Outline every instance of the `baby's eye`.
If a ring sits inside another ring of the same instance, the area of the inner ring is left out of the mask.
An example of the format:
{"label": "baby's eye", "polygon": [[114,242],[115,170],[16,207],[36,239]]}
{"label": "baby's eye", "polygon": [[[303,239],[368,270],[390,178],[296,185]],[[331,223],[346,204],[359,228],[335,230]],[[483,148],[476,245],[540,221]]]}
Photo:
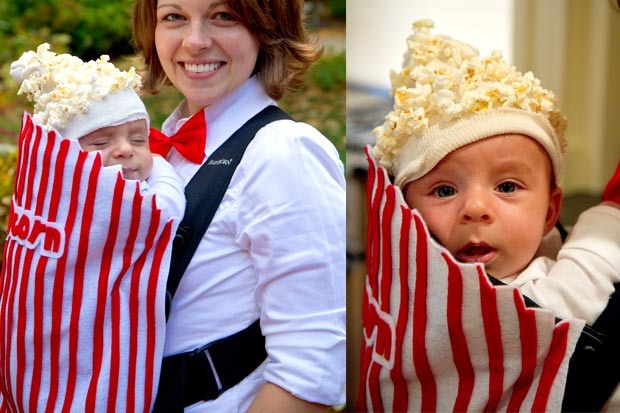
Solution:
{"label": "baby's eye", "polygon": [[107,140],[98,140],[93,142],[92,141],[91,145],[97,147],[103,147],[107,145],[108,145],[109,141]]}
{"label": "baby's eye", "polygon": [[512,193],[516,191],[518,187],[516,183],[512,182],[502,182],[497,186],[496,190],[501,193]]}
{"label": "baby's eye", "polygon": [[437,187],[433,190],[434,195],[440,198],[444,198],[452,196],[456,194],[456,189],[450,186],[446,185],[442,185]]}
{"label": "baby's eye", "polygon": [[148,140],[141,136],[137,136],[132,138],[131,139],[131,143],[135,145],[142,145],[146,143],[147,141]]}

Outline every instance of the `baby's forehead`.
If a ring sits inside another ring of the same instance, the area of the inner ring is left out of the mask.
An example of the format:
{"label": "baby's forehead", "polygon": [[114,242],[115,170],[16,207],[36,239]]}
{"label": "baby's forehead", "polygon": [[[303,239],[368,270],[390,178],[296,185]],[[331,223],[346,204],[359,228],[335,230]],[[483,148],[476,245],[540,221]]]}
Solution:
{"label": "baby's forehead", "polygon": [[138,119],[113,125],[101,127],[79,138],[81,139],[79,140],[89,137],[108,135],[118,132],[138,133],[147,134],[148,130],[147,124],[145,119]]}
{"label": "baby's forehead", "polygon": [[465,166],[475,166],[479,168],[497,168],[516,169],[536,171],[551,171],[551,161],[544,148],[534,139],[522,134],[503,134],[489,137],[460,147],[447,154],[435,167],[431,172],[435,170],[444,170],[452,168],[460,170]]}

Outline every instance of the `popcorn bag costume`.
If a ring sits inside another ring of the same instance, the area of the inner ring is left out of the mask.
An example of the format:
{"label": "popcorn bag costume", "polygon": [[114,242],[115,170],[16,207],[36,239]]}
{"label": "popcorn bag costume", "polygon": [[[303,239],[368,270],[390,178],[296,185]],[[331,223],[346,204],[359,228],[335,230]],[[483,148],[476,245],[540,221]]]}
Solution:
{"label": "popcorn bag costume", "polygon": [[[120,167],[103,167],[100,153],[82,151],[76,138],[102,127],[148,117],[137,93],[141,81],[134,71],[122,72],[109,63],[107,56],[85,63],[75,56],[54,54],[45,43],[35,52],[27,52],[11,67],[11,74],[21,85],[20,93],[25,93],[35,102],[34,116],[24,113],[19,140],[19,153],[0,283],[0,411],[101,411],[148,412],[153,405],[159,376],[165,329],[164,302],[172,239],[178,223],[162,214],[153,195],[141,195],[138,182],[123,179]],[[90,115],[103,109],[107,116]]]}
{"label": "popcorn bag costume", "polygon": [[550,155],[557,181],[561,168],[565,120],[557,110],[554,95],[541,88],[531,73],[522,74],[501,60],[499,52],[482,59],[471,46],[446,37],[431,34],[432,21],[424,20],[415,23],[401,73],[392,73],[394,108],[386,117],[385,123],[375,129],[377,145],[367,151],[369,170],[367,189],[368,230],[367,235],[367,277],[363,305],[363,335],[360,387],[357,410],[362,411],[561,411],[569,362],[584,324],[581,320],[570,319],[556,323],[555,312],[539,308],[527,308],[519,290],[512,285],[493,286],[485,273],[483,264],[460,264],[432,238],[420,214],[406,204],[401,189],[408,182],[424,176],[448,153],[464,145],[500,133],[522,133],[536,139]]}

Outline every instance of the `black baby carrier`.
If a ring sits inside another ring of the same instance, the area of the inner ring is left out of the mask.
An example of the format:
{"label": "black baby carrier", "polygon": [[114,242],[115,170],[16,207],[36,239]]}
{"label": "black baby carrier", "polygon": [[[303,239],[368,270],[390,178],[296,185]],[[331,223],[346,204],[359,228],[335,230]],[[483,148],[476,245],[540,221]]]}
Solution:
{"label": "black baby carrier", "polygon": [[[163,359],[159,387],[154,412],[171,413],[183,411],[185,407],[201,401],[213,400],[245,378],[267,358],[265,343],[258,319],[246,328],[234,334],[188,352],[167,357]],[[187,202],[185,214],[174,240],[170,273],[167,285],[166,312],[168,317],[172,300],[181,279],[212,219],[227,189],[233,174],[249,144],[258,130],[269,123],[283,119],[291,119],[288,115],[276,106],[268,106],[248,121],[211,155],[187,185],[185,191]]]}

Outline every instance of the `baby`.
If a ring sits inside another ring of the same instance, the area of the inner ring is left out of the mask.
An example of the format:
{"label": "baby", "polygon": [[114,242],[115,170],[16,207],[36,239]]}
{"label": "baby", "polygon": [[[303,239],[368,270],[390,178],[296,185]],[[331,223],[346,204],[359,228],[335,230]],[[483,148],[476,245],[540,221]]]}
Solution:
{"label": "baby", "polygon": [[[609,335],[604,340],[609,348],[615,348],[615,298],[609,298],[620,278],[620,223],[618,183],[620,168],[604,192],[604,203],[583,213],[564,244],[556,226],[562,195],[560,184],[566,122],[556,104],[556,97],[530,73],[523,74],[502,60],[499,51],[483,59],[473,47],[430,32],[431,20],[416,21],[413,35],[409,37],[402,72],[392,74],[394,106],[382,125],[374,130],[378,140],[369,157],[368,202],[368,274],[363,305],[363,337],[359,410],[428,411],[553,411],[583,409],[571,396],[594,382],[602,385],[587,394],[586,410],[618,409],[618,397],[610,394],[617,383],[611,375],[601,374],[598,362],[610,364],[599,343],[588,346],[588,334],[581,332],[585,321]],[[527,308],[519,294],[533,299],[541,308]],[[498,280],[509,285],[491,287]]]}
{"label": "baby", "polygon": [[[465,263],[482,263],[488,275],[514,286],[544,309],[551,309],[561,318],[580,318],[593,325],[607,305],[616,283],[620,282],[620,195],[617,190],[618,170],[604,194],[603,203],[583,212],[563,245],[556,227],[563,194],[559,187],[565,143],[566,118],[560,113],[554,93],[543,88],[531,72],[523,74],[504,61],[498,51],[483,59],[473,47],[450,38],[431,34],[432,21],[424,20],[414,23],[414,34],[408,39],[402,72],[392,74],[394,110],[386,116],[385,123],[373,130],[378,139],[372,154],[391,174],[409,206],[419,211],[433,237],[447,249],[456,260]],[[618,397],[614,395],[607,409],[617,408]]]}
{"label": "baby", "polygon": [[153,156],[149,149],[149,117],[143,102],[137,94],[141,87],[141,81],[133,66],[128,72],[121,71],[109,62],[108,56],[102,56],[96,61],[84,62],[76,56],[51,52],[49,44],[41,44],[35,52],[29,51],[11,65],[11,76],[21,84],[18,94],[25,93],[28,99],[34,102],[34,120],[49,129],[56,129],[64,138],[77,139],[84,151],[101,151],[103,165],[120,167],[124,178],[139,181],[142,194],[156,194],[157,205],[169,217],[182,217],[185,208],[184,186],[171,165],[160,156]]}
{"label": "baby", "polygon": [[11,65],[11,75],[22,85],[18,93],[25,93],[34,104],[34,114],[23,117],[7,241],[3,252],[0,296],[0,411],[150,411],[154,403],[162,357],[165,334],[165,291],[174,234],[185,209],[184,186],[172,167],[161,156],[152,156],[149,150],[149,117],[138,93],[141,82],[134,69],[120,72],[104,55],[96,61],[84,62],[75,56],[52,53],[46,43],[27,53]]}
{"label": "baby", "polygon": [[606,305],[615,283],[620,282],[620,213],[617,203],[608,202],[584,212],[557,256],[535,257],[544,236],[553,230],[559,215],[562,193],[559,184],[565,147],[564,131],[567,123],[557,107],[555,94],[541,87],[531,72],[523,74],[504,61],[499,51],[484,59],[470,46],[449,38],[430,34],[432,22],[425,20],[415,23],[403,71],[393,75],[394,107],[383,125],[376,128],[377,143],[372,154],[394,175],[395,185],[402,187],[408,205],[419,210],[433,235],[458,261],[483,263],[488,274],[507,283],[518,286],[522,292],[543,307],[555,310],[560,317],[577,317],[593,323]]}

